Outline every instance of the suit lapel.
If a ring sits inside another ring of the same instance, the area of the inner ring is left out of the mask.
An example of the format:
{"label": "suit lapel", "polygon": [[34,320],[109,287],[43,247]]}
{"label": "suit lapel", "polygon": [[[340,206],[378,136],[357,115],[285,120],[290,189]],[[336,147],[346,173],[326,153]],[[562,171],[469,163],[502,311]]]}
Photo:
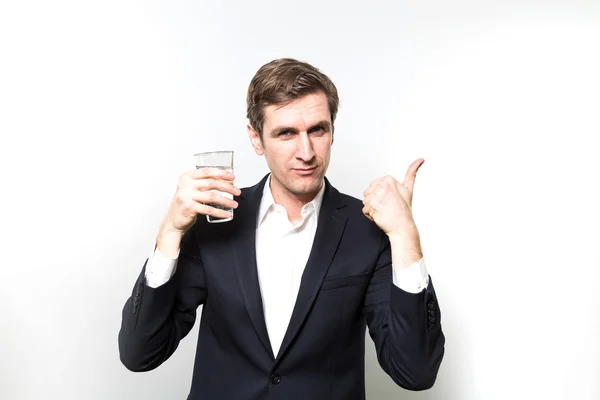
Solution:
{"label": "suit lapel", "polygon": [[262,299],[258,277],[255,244],[257,216],[263,189],[268,176],[267,175],[256,185],[240,196],[238,209],[236,209],[234,221],[239,222],[240,235],[232,246],[238,281],[250,318],[256,332],[272,360],[275,359],[268,335],[264,316]]}
{"label": "suit lapel", "polygon": [[304,271],[302,277],[298,295],[289,325],[277,356],[276,363],[279,361],[297,334],[309,311],[316,297],[338,247],[346,225],[347,218],[337,210],[345,206],[341,201],[339,192],[329,184],[325,178],[326,187],[319,215],[318,224],[311,252]]}

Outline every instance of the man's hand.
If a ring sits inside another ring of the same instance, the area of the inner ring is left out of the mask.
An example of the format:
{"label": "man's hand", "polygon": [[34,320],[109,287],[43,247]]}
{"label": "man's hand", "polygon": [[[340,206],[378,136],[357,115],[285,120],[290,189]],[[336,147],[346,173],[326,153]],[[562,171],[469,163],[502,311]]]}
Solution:
{"label": "man's hand", "polygon": [[180,177],[176,192],[161,225],[160,231],[157,237],[157,245],[159,249],[165,256],[174,258],[178,254],[181,237],[196,221],[198,215],[208,215],[218,218],[227,218],[231,216],[230,212],[213,207],[208,204],[214,204],[229,208],[238,208],[238,203],[233,200],[211,191],[216,190],[229,193],[235,196],[242,192],[233,185],[234,174],[218,168],[202,168],[185,173]]}
{"label": "man's hand", "polygon": [[402,183],[390,176],[381,177],[372,182],[364,193],[363,208],[363,213],[378,225],[389,237],[392,248],[394,266],[407,266],[419,260],[422,256],[418,231],[412,215],[412,203],[414,184],[417,171],[425,160],[419,158],[410,165]]}

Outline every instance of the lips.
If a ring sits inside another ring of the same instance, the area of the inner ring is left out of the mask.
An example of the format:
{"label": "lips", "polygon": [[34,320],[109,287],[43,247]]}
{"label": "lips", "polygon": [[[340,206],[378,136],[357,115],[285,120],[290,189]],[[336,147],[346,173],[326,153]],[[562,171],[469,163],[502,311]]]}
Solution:
{"label": "lips", "polygon": [[294,170],[297,174],[304,175],[309,175],[313,173],[318,168],[314,167],[312,168],[295,168]]}

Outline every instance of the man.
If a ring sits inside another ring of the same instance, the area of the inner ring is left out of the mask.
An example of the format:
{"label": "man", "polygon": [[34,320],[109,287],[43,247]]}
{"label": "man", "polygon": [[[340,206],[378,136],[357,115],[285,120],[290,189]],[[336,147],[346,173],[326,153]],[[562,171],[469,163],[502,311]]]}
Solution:
{"label": "man", "polygon": [[[364,369],[364,341],[366,325],[375,344],[380,365],[398,385],[411,390],[425,390],[433,386],[444,352],[444,337],[440,324],[440,309],[422,258],[418,231],[411,214],[412,195],[416,173],[424,159],[412,163],[402,184],[388,176],[372,181],[362,202],[337,191],[325,177],[334,137],[334,123],[338,107],[338,93],[330,79],[311,65],[291,59],[278,59],[261,67],[249,85],[247,100],[248,134],[255,152],[265,158],[271,172],[254,186],[240,190],[233,185],[234,175],[219,169],[201,169],[183,174],[157,236],[155,250],[145,265],[124,308],[119,343],[121,362],[132,371],[149,371],[167,360],[194,325],[197,307],[203,305],[191,391],[187,399],[246,400],[274,399],[349,400],[365,398]],[[230,213],[206,204],[235,208],[235,218],[229,222],[210,225],[202,215],[226,218]],[[235,195],[233,200],[214,194],[213,188]]]}

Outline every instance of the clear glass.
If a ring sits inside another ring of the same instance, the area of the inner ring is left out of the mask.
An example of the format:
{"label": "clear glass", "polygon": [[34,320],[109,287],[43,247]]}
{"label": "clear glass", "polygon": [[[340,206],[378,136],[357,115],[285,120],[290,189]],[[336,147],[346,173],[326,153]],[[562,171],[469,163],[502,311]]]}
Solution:
{"label": "clear glass", "polygon": [[[234,169],[233,163],[234,155],[234,151],[217,151],[213,152],[207,152],[195,154],[196,164],[197,169],[209,167],[223,169],[233,173]],[[231,208],[225,207],[215,204],[206,204],[213,207],[231,212],[231,217],[227,218],[218,218],[211,216],[206,216],[208,223],[219,223],[231,221],[233,218],[233,214],[234,210]],[[229,193],[214,190],[212,191],[228,198],[233,199],[233,195]]]}

